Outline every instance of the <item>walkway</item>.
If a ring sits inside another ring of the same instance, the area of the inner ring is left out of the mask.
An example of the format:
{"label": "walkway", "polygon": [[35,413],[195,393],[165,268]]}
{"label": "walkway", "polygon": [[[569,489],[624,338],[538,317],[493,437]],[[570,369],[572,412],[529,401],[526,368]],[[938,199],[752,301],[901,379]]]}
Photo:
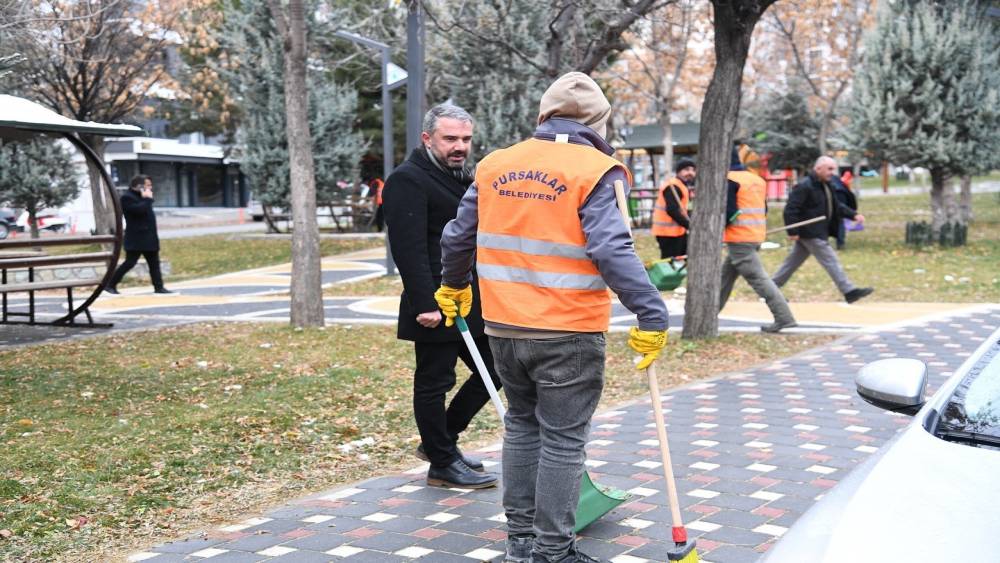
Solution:
{"label": "walkway", "polygon": [[[291,264],[285,264],[170,284],[174,295],[155,295],[149,286],[123,289],[120,296],[104,294],[91,308],[98,321],[115,323],[117,328],[150,327],[202,321],[256,321],[287,322],[289,317],[289,289],[291,278]],[[850,306],[842,302],[812,303],[792,303],[792,309],[801,325],[794,332],[831,332],[848,333],[968,309],[968,304],[911,303],[887,303],[866,300]],[[395,296],[329,297],[323,299],[327,323],[395,324],[399,297]],[[322,282],[329,288],[384,275],[384,249],[372,249],[326,258],[322,262]],[[758,331],[760,326],[771,322],[771,316],[763,303],[731,301],[719,317],[722,331]],[[37,337],[65,338],[64,330],[38,334],[19,330],[0,333],[0,346],[37,341]],[[41,316],[54,318],[65,313],[64,297],[36,297]],[[667,294],[667,303],[671,318],[671,331],[679,331],[683,324],[684,314],[683,295]],[[615,301],[612,314],[612,331],[626,330],[635,323],[635,316]],[[16,307],[26,307],[26,296],[19,299],[12,296],[11,303]]]}
{"label": "walkway", "polygon": [[[859,366],[882,357],[918,357],[930,366],[932,391],[1000,324],[1000,306],[993,305],[943,318],[848,336],[828,346],[779,361],[672,390],[662,396],[685,517],[703,560],[717,563],[753,561],[787,530],[807,508],[911,419],[869,406],[855,395],[852,380]],[[132,555],[130,560],[157,563],[184,561],[390,562],[417,559],[429,562],[499,561],[503,549],[504,525],[498,490],[472,491],[427,488],[423,481],[424,465],[402,474],[387,475],[302,499],[250,519]],[[581,533],[580,548],[614,563],[662,561],[670,526],[648,398],[599,413],[591,429],[587,466],[597,481],[630,491],[636,497]],[[480,450],[490,470],[498,471],[499,444]]]}

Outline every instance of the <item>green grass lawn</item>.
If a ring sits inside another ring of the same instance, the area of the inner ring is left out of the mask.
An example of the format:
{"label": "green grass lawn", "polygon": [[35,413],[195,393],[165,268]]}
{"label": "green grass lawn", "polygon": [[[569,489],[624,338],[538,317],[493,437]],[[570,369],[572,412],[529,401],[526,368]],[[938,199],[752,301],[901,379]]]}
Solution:
{"label": "green grass lawn", "polygon": [[[975,194],[973,198],[974,221],[969,226],[968,246],[958,248],[915,248],[904,243],[906,221],[930,220],[928,195],[872,197],[860,201],[860,210],[866,218],[865,231],[847,233],[847,249],[838,252],[840,259],[852,281],[859,286],[874,286],[877,292],[869,299],[881,301],[932,302],[1000,302],[1000,198],[995,194]],[[842,299],[832,281],[811,257],[782,289],[789,301],[833,301]],[[760,254],[768,272],[774,273],[786,255],[788,239],[780,233],[769,236],[769,240],[783,244],[782,249],[762,250]],[[655,239],[647,232],[637,233],[637,247],[642,258],[648,260],[659,257]],[[756,299],[755,295],[744,282],[738,281],[734,297],[738,299]],[[781,210],[774,208],[768,215],[769,228],[782,225]]]}
{"label": "green grass lawn", "polygon": [[[411,453],[419,441],[411,412],[412,345],[394,340],[395,327],[358,326],[296,331],[283,325],[209,324],[88,339],[0,352],[0,444],[0,561],[108,561],[133,551],[266,508],[306,493],[417,464]],[[827,342],[832,337],[811,335],[762,336],[735,334],[710,342],[672,342],[658,363],[664,387],[750,366]],[[609,335],[607,384],[603,408],[643,394],[645,378],[630,366],[634,356],[625,346],[625,334]],[[497,419],[488,409],[475,419],[464,444],[497,440]],[[375,444],[345,452],[338,446],[368,437]]]}

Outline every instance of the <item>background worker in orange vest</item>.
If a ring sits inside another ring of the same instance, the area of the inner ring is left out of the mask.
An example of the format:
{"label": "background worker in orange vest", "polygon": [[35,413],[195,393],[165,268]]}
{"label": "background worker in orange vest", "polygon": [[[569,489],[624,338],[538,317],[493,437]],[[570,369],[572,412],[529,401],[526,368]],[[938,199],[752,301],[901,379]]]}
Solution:
{"label": "background worker in orange vest", "polygon": [[666,343],[667,311],[660,294],[649,281],[615,202],[614,182],[630,186],[630,175],[604,138],[611,107],[599,86],[587,75],[573,71],[557,79],[542,96],[537,129],[531,139],[491,153],[478,164],[474,185],[465,193],[456,218],[447,225],[442,237],[442,285],[435,296],[448,321],[470,310],[473,297],[469,287],[474,261],[478,276],[486,331],[508,402],[503,451],[503,502],[508,525],[507,562],[563,563],[596,561],[577,550],[573,531],[590,421],[602,394],[606,336],[611,312],[610,288],[638,319],[628,343],[644,356],[638,367],[645,370]]}
{"label": "background worker in orange vest", "polygon": [[658,194],[654,208],[651,232],[656,238],[660,249],[661,259],[681,257],[686,255],[689,225],[688,206],[690,199],[690,187],[693,183],[696,175],[696,165],[691,159],[681,159],[675,167],[676,175],[663,184]]}
{"label": "background worker in orange vest", "polygon": [[720,298],[720,312],[725,307],[737,277],[742,276],[756,293],[764,299],[774,318],[774,323],[760,327],[763,332],[774,333],[797,325],[786,299],[765,270],[757,254],[760,244],[766,239],[766,182],[759,176],[746,170],[740,162],[738,152],[734,147],[728,180],[727,221],[723,239],[727,247],[727,255],[723,265]]}

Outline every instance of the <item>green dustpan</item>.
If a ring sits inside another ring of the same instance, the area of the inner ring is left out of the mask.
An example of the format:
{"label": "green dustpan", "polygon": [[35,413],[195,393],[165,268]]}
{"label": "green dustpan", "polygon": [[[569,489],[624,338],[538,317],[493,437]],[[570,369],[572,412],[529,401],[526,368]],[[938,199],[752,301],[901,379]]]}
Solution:
{"label": "green dustpan", "polygon": [[[576,516],[576,525],[574,531],[579,532],[617,506],[631,499],[632,495],[624,491],[600,485],[593,482],[588,473],[584,470],[582,478],[580,493]],[[494,386],[484,362],[463,318],[456,315],[455,321],[462,336],[473,358],[474,362],[501,420],[504,418],[505,408],[501,401],[497,390]]]}

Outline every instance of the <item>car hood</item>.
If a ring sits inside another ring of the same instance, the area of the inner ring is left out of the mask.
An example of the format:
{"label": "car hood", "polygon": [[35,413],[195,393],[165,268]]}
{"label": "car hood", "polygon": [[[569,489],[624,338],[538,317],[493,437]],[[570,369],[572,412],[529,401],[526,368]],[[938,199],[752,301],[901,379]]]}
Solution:
{"label": "car hood", "polygon": [[933,436],[918,424],[912,424],[856,469],[809,510],[764,557],[765,562],[886,562],[995,561],[1000,553],[1000,451],[947,442]]}

